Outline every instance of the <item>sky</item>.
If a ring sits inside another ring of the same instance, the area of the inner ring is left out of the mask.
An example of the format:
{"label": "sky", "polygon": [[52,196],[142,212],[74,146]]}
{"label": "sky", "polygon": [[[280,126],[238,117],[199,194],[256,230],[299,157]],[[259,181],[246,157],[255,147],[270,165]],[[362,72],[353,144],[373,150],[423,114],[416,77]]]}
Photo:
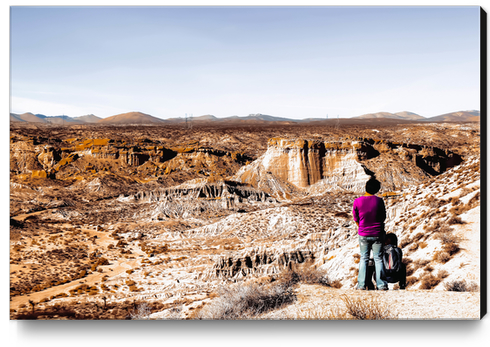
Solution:
{"label": "sky", "polygon": [[460,110],[480,110],[480,8],[476,6],[462,7],[337,7],[331,6],[287,7],[39,7],[12,6],[10,10],[10,113],[33,112],[48,116],[65,115],[75,117],[90,114],[103,118],[126,112],[139,111],[163,119],[191,115],[195,117],[210,114],[217,117],[242,116],[259,113],[292,119],[352,117],[368,113],[411,111],[427,118]]}

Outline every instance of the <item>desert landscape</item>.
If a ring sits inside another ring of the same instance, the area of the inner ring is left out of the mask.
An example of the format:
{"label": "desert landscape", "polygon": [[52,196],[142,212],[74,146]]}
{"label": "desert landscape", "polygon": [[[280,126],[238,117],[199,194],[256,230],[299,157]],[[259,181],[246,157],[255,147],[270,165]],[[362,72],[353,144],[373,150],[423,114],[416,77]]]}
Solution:
{"label": "desert landscape", "polygon": [[[10,115],[10,312],[11,320],[240,319],[472,319],[480,319],[480,112],[461,111],[428,119],[411,112],[366,114],[355,118],[294,120],[256,114],[245,117],[218,118],[207,116],[163,120],[141,112],[131,112],[102,119],[92,115],[77,118],[44,116],[31,113]],[[397,234],[407,268],[408,286],[405,291],[390,283],[390,291],[356,291],[359,256],[357,228],[352,218],[353,200],[364,193],[365,182],[373,175],[382,183],[381,195],[387,207],[386,231]]]}

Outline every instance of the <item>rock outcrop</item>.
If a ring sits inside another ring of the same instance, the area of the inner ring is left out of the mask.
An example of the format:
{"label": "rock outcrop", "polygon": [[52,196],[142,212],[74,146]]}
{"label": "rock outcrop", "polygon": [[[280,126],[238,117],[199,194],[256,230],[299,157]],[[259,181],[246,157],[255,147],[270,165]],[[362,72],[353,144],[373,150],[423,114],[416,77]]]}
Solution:
{"label": "rock outcrop", "polygon": [[274,138],[269,140],[267,152],[255,162],[240,169],[234,177],[235,180],[263,189],[267,184],[266,176],[271,175],[280,183],[279,192],[287,191],[292,192],[294,188],[283,189],[288,183],[301,190],[307,188],[310,193],[317,191],[334,190],[345,190],[357,192],[363,192],[365,183],[372,175],[384,183],[384,191],[399,189],[409,184],[417,183],[430,176],[434,176],[442,173],[447,169],[459,164],[463,159],[457,154],[431,147],[397,143],[391,143],[369,139],[350,140],[342,142],[325,142],[317,140],[294,140]]}
{"label": "rock outcrop", "polygon": [[218,258],[210,271],[207,275],[212,278],[233,279],[240,279],[247,276],[273,275],[278,273],[297,264],[309,263],[313,263],[315,258],[313,252],[309,250],[300,250],[274,251],[263,249],[255,249],[244,253],[226,257],[222,257]]}

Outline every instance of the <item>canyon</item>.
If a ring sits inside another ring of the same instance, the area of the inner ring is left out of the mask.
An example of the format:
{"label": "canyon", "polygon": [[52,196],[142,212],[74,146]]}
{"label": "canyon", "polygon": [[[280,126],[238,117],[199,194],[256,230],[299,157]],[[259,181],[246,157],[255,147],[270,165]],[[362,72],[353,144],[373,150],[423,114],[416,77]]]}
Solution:
{"label": "canyon", "polygon": [[[352,204],[355,198],[364,193],[365,182],[373,175],[383,184],[380,193],[388,209],[386,228],[397,235],[409,269],[408,293],[445,291],[447,283],[463,280],[479,285],[480,123],[390,123],[335,125],[205,126],[189,128],[178,125],[127,125],[123,126],[75,124],[67,126],[10,123],[10,319],[126,319],[137,306],[148,305],[151,319],[191,319],[216,299],[219,288],[251,283],[272,283],[289,269],[310,267],[324,272],[337,293],[351,292],[356,280],[357,229],[351,217]],[[479,303],[479,293],[462,293],[461,300],[469,296],[472,302]],[[457,318],[458,313],[450,313],[432,318]],[[476,308],[468,318],[479,318]]]}

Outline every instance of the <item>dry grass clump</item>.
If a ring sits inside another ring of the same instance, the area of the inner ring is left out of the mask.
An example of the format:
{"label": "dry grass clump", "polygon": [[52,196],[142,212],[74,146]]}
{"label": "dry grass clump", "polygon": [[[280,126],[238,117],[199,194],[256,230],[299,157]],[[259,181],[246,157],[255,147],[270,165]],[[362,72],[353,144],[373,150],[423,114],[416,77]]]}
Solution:
{"label": "dry grass clump", "polygon": [[440,200],[435,197],[432,195],[431,195],[427,197],[425,201],[425,204],[431,208],[437,208],[447,203],[445,200]]}
{"label": "dry grass clump", "polygon": [[278,281],[267,285],[254,284],[248,285],[241,285],[231,288],[223,287],[219,293],[219,297],[210,304],[206,306],[196,314],[196,319],[224,320],[253,319],[258,315],[271,310],[279,308],[284,305],[289,304],[296,300],[296,296],[293,292],[292,287],[286,285]]}
{"label": "dry grass clump", "polygon": [[437,275],[427,272],[422,275],[420,279],[421,281],[420,289],[431,289],[438,285],[441,281],[449,275],[447,271],[443,270],[439,270]]}
{"label": "dry grass clump", "polygon": [[449,256],[452,256],[458,252],[459,252],[460,248],[459,244],[460,240],[460,238],[455,235],[451,233],[446,233],[442,234],[439,234],[437,237],[441,242],[443,246],[443,252],[445,252],[449,254]]}
{"label": "dry grass clump", "polygon": [[255,283],[243,285],[238,285],[232,288],[221,288],[216,299],[197,312],[194,316],[197,319],[228,320],[241,319],[254,319],[259,315],[266,312],[277,309],[296,300],[296,296],[293,291],[294,286],[299,283],[316,284],[340,289],[341,285],[340,281],[331,281],[325,273],[317,269],[310,267],[297,267],[283,272],[269,283]]}
{"label": "dry grass clump", "polygon": [[147,320],[152,312],[151,313],[151,308],[146,303],[142,303],[129,312],[129,317],[133,320]]}
{"label": "dry grass clump", "polygon": [[434,260],[440,263],[444,264],[450,260],[451,259],[451,255],[448,252],[444,251],[440,250],[442,251],[436,251],[433,256],[433,260]]}
{"label": "dry grass clump", "polygon": [[479,286],[475,283],[468,283],[464,280],[456,280],[449,282],[445,283],[444,287],[447,291],[468,292],[477,292],[480,290]]}
{"label": "dry grass clump", "polygon": [[344,295],[341,298],[344,303],[346,307],[346,313],[353,318],[350,319],[361,320],[390,320],[397,319],[398,316],[391,309],[388,304],[382,303],[376,296],[371,296],[367,299],[362,297],[349,297]]}
{"label": "dry grass clump", "polygon": [[399,242],[399,246],[400,248],[404,248],[408,245],[410,244],[411,240],[409,237],[406,237]]}
{"label": "dry grass clump", "polygon": [[408,276],[408,273],[407,275],[406,282],[406,286],[408,287],[413,285],[419,281],[419,278],[418,278],[414,276]]}
{"label": "dry grass clump", "polygon": [[306,307],[302,307],[292,314],[284,314],[277,317],[281,319],[308,320],[391,320],[398,319],[398,314],[392,310],[390,306],[382,302],[376,296],[362,297],[350,297],[346,295],[342,295],[340,298],[344,304],[343,307],[330,307],[326,305],[310,304]]}
{"label": "dry grass clump", "polygon": [[325,272],[319,270],[311,267],[299,267],[294,269],[290,269],[281,273],[279,277],[276,280],[288,286],[293,286],[300,282],[307,284],[317,284],[330,287],[336,288],[340,288],[342,286],[339,280],[334,281],[330,280]]}
{"label": "dry grass clump", "polygon": [[447,222],[449,225],[460,224],[465,224],[465,223],[460,217],[456,215],[452,215],[447,221]]}
{"label": "dry grass clump", "polygon": [[445,222],[440,219],[438,219],[429,225],[427,225],[423,228],[425,229],[427,233],[436,232],[440,233],[451,232],[452,230],[450,226]]}

